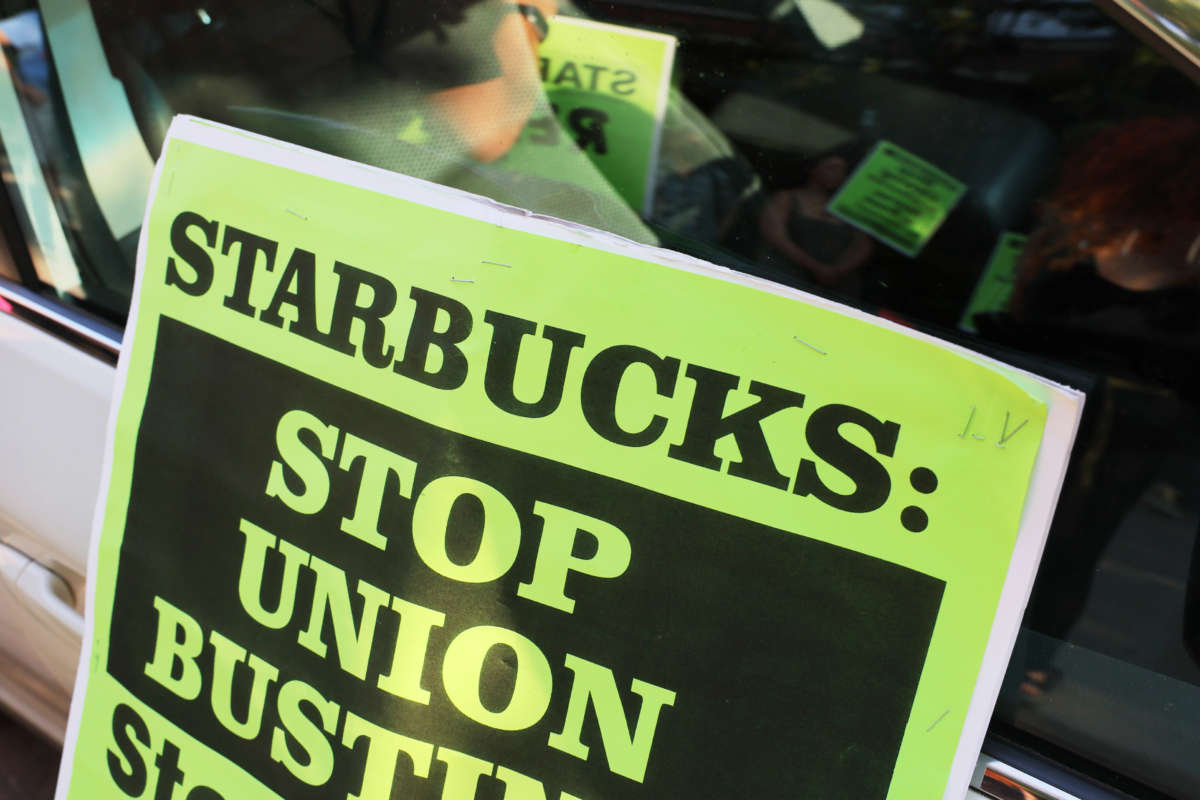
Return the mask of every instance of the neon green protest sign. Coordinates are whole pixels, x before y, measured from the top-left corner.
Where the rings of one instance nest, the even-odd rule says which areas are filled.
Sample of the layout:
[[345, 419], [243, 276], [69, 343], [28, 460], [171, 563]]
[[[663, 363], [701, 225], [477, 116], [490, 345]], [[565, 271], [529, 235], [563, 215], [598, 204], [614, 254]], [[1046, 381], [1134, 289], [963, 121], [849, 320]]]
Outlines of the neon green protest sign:
[[582, 153], [616, 194], [644, 217], [650, 213], [661, 129], [667, 102], [676, 43], [674, 37], [636, 29], [561, 16], [551, 19], [549, 35], [539, 48], [539, 67], [549, 107], [532, 118], [516, 144], [498, 163], [518, 171], [590, 186], [594, 180], [578, 161]]
[[174, 121], [157, 173], [139, 252], [139, 269], [90, 577], [89, 622], [59, 796], [103, 800], [166, 795], [193, 800], [416, 797], [470, 800], [485, 792], [511, 800], [767, 795], [912, 799], [963, 795], [1016, 628], [1078, 412], [1078, 396], [937, 342], [781, 288], [625, 240], [529, 216], [449, 190], [187, 117]]
[[904, 254], [913, 257], [921, 251], [937, 231], [966, 191], [966, 185], [919, 157], [890, 142], [884, 141], [879, 143], [849, 177], [828, 205], [830, 212]]

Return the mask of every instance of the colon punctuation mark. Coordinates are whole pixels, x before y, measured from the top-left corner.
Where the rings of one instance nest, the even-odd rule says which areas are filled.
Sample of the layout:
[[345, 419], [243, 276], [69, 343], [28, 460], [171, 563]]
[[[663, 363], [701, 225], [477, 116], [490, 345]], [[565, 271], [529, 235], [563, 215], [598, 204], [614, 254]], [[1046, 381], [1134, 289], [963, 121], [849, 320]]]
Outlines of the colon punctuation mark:
[[[924, 531], [930, 522], [927, 512], [919, 507], [910, 505], [904, 508], [901, 513], [901, 522], [905, 529], [911, 532], [918, 533]], [[926, 495], [931, 494], [937, 489], [938, 481], [936, 474], [927, 467], [917, 467], [910, 474], [910, 483], [916, 491]]]

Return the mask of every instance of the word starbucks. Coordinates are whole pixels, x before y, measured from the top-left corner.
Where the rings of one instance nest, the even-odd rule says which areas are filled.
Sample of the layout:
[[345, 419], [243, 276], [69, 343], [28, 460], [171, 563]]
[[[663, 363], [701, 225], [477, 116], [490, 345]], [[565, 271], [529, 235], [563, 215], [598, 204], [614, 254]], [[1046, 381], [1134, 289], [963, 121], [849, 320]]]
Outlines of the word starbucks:
[[[404, 337], [398, 335], [399, 288], [385, 276], [334, 259], [334, 286], [317, 283], [317, 254], [298, 247], [285, 255], [279, 242], [186, 210], [174, 218], [169, 235], [174, 256], [167, 258], [165, 283], [194, 298], [221, 291], [224, 307], [409, 380], [449, 392], [462, 388], [470, 371], [483, 369], [485, 395], [497, 409], [518, 417], [543, 418], [555, 413], [563, 402], [568, 371], [573, 359], [588, 358], [578, 390], [578, 404], [589, 427], [601, 438], [630, 448], [651, 446], [663, 437], [670, 420], [654, 413], [640, 428], [618, 418], [618, 394], [624, 407], [649, 408], [680, 391], [680, 371], [695, 383], [682, 440], [667, 447], [666, 457], [719, 472], [727, 465], [716, 453], [717, 441], [731, 435], [741, 458], [728, 464], [728, 474], [817, 500], [839, 510], [863, 514], [883, 507], [892, 488], [888, 470], [878, 458], [894, 456], [902, 426], [847, 404], [828, 403], [810, 412], [803, 433], [812, 458], [802, 458], [792, 476], [780, 472], [773, 458], [762, 422], [781, 411], [805, 407], [805, 394], [660, 354], [634, 344], [620, 344], [589, 353], [585, 334], [486, 309], [482, 321], [492, 328], [485, 363], [472, 363], [461, 346], [476, 329], [476, 314], [459, 300], [414, 286], [407, 293], [414, 304]], [[549, 358], [537, 400], [518, 399], [515, 388], [522, 343], [538, 332], [550, 344]], [[653, 379], [653, 393], [635, 396], [621, 385], [627, 373], [648, 370]], [[845, 476], [854, 488], [842, 493], [829, 486], [818, 471], [818, 461]], [[756, 400], [735, 411], [726, 411], [728, 398], [742, 387]], [[265, 280], [272, 286], [270, 300], [260, 307], [251, 303], [252, 289]], [[859, 446], [865, 432], [871, 449]]]

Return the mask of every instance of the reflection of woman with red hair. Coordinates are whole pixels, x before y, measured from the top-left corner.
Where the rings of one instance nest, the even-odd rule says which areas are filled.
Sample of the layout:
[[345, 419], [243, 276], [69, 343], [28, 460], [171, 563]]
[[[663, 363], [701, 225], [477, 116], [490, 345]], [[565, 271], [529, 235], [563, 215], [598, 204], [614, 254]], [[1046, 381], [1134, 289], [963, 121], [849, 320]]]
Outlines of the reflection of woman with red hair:
[[1041, 223], [1030, 239], [1019, 271], [1012, 304], [1013, 326], [1002, 325], [1003, 320], [981, 320], [981, 330], [1028, 348], [1132, 377], [1161, 383], [1190, 397], [1200, 398], [1200, 287], [1200, 118], [1146, 118], [1117, 125], [1097, 133], [1066, 160], [1058, 187], [1041, 203]]
[[1200, 146], [1200, 120], [1184, 117], [1143, 119], [1108, 128], [1093, 137], [1066, 161], [1059, 185], [1044, 204], [1042, 225], [1030, 239], [1018, 288], [1019, 299], [1040, 271], [1068, 272], [1090, 262], [1096, 278], [1130, 291], [1148, 291], [1200, 284]]
[[[1066, 160], [1059, 183], [1040, 208], [1041, 223], [1030, 239], [1018, 273], [1010, 325], [995, 317], [979, 325], [984, 334], [1033, 351], [1089, 366], [1101, 375], [1092, 394], [1042, 568], [1050, 579], [1041, 583], [1031, 600], [1027, 621], [1034, 629], [1065, 640], [1084, 610], [1096, 566], [1118, 526], [1152, 484], [1170, 478], [1162, 466], [1173, 459], [1196, 460], [1186, 441], [1200, 432], [1195, 411], [1200, 390], [1200, 118], [1143, 118], [1098, 131]], [[1200, 663], [1200, 538], [1194, 545], [1184, 612], [1183, 643]], [[1045, 665], [1027, 665], [1021, 690], [1035, 697], [1050, 688]], [[1163, 494], [1175, 495], [1174, 487], [1163, 485]]]

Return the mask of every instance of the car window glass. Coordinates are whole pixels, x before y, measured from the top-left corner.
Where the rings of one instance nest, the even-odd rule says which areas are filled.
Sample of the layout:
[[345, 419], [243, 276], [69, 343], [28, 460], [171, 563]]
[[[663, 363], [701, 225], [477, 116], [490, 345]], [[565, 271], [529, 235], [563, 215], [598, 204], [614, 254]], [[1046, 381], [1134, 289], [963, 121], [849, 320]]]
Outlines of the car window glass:
[[[82, 165], [48, 43], [42, 10], [27, 2], [0, 2], [0, 44], [4, 52], [4, 74], [0, 76], [0, 132], [4, 145], [4, 177], [15, 225], [13, 240], [24, 239], [24, 249], [17, 240], [18, 260], [28, 260], [32, 273], [26, 281], [48, 288], [64, 299], [112, 320], [123, 319], [132, 283], [131, 261], [137, 234], [123, 242], [112, 234], [96, 201], [97, 195]], [[120, 182], [118, 174], [107, 176], [108, 183]]]
[[[1200, 799], [1200, 766], [1190, 754], [1200, 737], [1200, 373], [1200, 96], [1186, 48], [1195, 40], [1195, 10], [1180, 0], [1093, 3], [1086, 0], [798, 0], [794, 2], [619, 0], [516, 4], [499, 0], [205, 0], [0, 0], [6, 74], [0, 77], [0, 126], [8, 201], [37, 287], [113, 320], [124, 318], [138, 231], [153, 164], [173, 114], [193, 114], [696, 256], [838, 300], [958, 342], [1088, 391], [1087, 409], [1040, 575], [998, 707], [993, 730], [1126, 787]], [[596, 20], [676, 37], [655, 157], [646, 161], [650, 186], [643, 205], [618, 185], [635, 157], [614, 144], [629, 116], [561, 98], [596, 91], [614, 97], [649, 74], [550, 52], [569, 19]], [[1004, 432], [977, 429], [964, 404], [962, 436], [993, 447]]]

